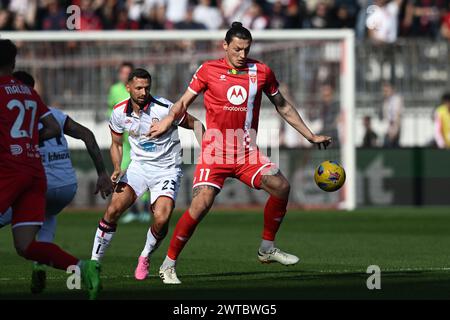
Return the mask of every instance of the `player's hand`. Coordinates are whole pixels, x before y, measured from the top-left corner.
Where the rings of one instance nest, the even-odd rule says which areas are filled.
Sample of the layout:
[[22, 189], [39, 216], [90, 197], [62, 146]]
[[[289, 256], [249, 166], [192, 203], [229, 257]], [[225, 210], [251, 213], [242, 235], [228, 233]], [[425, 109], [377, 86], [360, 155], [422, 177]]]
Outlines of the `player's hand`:
[[309, 142], [317, 145], [319, 149], [322, 149], [322, 146], [326, 149], [332, 141], [332, 138], [328, 136], [317, 135], [313, 135], [313, 136], [309, 141]]
[[147, 136], [152, 139], [160, 136], [166, 132], [171, 126], [173, 122], [170, 117], [166, 117], [162, 119], [162, 120], [151, 125], [149, 134]]
[[96, 194], [100, 193], [103, 199], [105, 199], [112, 193], [113, 189], [113, 184], [111, 180], [106, 173], [101, 173], [103, 174], [100, 174], [97, 180], [97, 183], [95, 193]]
[[115, 185], [117, 184], [123, 173], [121, 169], [119, 168], [120, 169], [115, 169], [110, 178], [110, 181]]

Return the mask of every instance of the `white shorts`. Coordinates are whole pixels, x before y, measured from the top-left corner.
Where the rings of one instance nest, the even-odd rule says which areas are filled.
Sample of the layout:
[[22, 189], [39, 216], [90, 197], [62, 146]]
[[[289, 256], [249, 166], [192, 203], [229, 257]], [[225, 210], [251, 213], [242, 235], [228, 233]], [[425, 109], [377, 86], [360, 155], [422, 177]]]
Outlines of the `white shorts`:
[[129, 185], [134, 191], [138, 198], [149, 189], [151, 197], [150, 201], [152, 205], [160, 196], [166, 196], [176, 201], [176, 199], [180, 185], [182, 175], [182, 170], [179, 168], [174, 168], [162, 169], [146, 163], [132, 160], [125, 173], [119, 181]]

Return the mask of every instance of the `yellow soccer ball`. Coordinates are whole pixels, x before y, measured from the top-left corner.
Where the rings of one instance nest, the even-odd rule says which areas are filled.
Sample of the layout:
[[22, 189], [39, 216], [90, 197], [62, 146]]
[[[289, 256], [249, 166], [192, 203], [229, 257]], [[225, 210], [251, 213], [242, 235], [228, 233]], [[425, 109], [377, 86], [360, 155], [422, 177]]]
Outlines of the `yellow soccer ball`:
[[344, 168], [337, 162], [328, 160], [321, 163], [315, 170], [314, 179], [319, 188], [325, 191], [329, 192], [333, 192], [341, 188], [345, 182], [346, 176]]

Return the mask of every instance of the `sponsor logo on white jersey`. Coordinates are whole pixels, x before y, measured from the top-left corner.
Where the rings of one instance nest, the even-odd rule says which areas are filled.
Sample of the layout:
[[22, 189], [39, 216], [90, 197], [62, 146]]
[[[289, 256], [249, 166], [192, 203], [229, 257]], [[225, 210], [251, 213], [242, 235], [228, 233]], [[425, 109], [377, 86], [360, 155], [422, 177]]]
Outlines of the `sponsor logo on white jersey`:
[[230, 87], [227, 92], [227, 97], [228, 101], [234, 105], [240, 105], [244, 103], [247, 98], [247, 92], [245, 88], [239, 85], [235, 85], [235, 86]]

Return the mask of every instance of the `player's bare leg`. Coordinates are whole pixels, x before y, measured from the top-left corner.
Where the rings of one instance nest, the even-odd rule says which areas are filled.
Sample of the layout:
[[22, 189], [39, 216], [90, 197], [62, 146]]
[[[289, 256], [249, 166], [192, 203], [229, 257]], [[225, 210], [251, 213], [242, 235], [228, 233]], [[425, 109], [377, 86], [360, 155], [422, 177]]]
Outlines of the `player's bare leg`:
[[152, 206], [153, 222], [147, 233], [147, 237], [145, 246], [138, 259], [138, 264], [135, 270], [135, 278], [138, 280], [143, 280], [147, 278], [151, 254], [157, 249], [167, 234], [169, 225], [170, 218], [174, 208], [174, 201], [170, 197], [164, 196], [159, 196]]
[[185, 211], [185, 212], [178, 221], [173, 234], [171, 240], [167, 255], [163, 263], [160, 268], [159, 275], [165, 284], [178, 284], [182, 282], [177, 277], [175, 270], [176, 261], [183, 248], [192, 235], [197, 225], [201, 220], [209, 211], [217, 194], [219, 193], [219, 189], [208, 185], [203, 185], [193, 188], [193, 198], [189, 209]]
[[274, 241], [277, 232], [286, 212], [287, 205], [290, 191], [290, 184], [278, 169], [274, 169], [272, 172], [268, 172], [261, 177], [261, 183], [260, 188], [269, 193], [269, 198], [264, 209], [264, 229], [262, 237], [262, 241], [258, 253], [258, 259], [263, 263], [278, 262], [285, 265], [290, 265], [295, 264], [300, 260], [296, 256], [286, 253], [275, 247]]
[[118, 184], [113, 193], [111, 201], [107, 208], [103, 218], [99, 223], [95, 237], [92, 251], [91, 260], [100, 261], [104, 255], [106, 250], [109, 246], [112, 239], [116, 231], [117, 226], [117, 222], [122, 214], [133, 204], [137, 197], [133, 189], [128, 185], [124, 183], [118, 183]]

